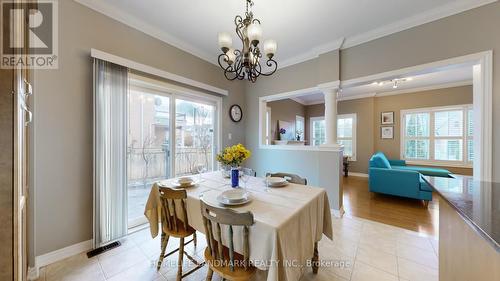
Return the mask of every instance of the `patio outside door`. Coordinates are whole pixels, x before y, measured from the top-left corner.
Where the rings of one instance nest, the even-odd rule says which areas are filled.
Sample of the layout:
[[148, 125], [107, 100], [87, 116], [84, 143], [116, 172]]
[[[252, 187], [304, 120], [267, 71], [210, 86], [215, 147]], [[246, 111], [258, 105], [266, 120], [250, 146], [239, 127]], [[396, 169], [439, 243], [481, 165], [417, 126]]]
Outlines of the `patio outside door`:
[[133, 76], [128, 99], [128, 122], [127, 173], [128, 227], [131, 228], [146, 223], [144, 209], [152, 184], [159, 180], [185, 175], [195, 174], [201, 171], [212, 171], [215, 166], [215, 154], [217, 135], [218, 103], [208, 97], [175, 91], [171, 92], [156, 85], [150, 85]]

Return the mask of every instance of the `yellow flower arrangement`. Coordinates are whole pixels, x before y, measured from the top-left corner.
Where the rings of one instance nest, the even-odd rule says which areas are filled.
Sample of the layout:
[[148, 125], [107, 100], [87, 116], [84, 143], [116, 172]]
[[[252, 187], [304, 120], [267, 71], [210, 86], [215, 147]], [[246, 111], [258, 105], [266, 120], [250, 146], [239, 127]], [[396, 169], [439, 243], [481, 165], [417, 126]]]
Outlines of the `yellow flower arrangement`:
[[251, 156], [251, 152], [247, 149], [241, 144], [238, 144], [230, 147], [226, 147], [221, 153], [217, 154], [216, 158], [218, 162], [220, 162], [222, 165], [234, 167], [240, 166], [240, 164]]

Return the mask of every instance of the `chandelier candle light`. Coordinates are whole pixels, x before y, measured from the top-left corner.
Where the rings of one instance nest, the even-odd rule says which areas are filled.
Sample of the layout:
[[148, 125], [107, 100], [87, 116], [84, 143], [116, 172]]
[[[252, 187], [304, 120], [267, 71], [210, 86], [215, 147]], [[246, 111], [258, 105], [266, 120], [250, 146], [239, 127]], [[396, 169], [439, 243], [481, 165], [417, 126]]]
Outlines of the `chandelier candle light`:
[[218, 34], [218, 43], [223, 53], [219, 55], [218, 60], [219, 65], [224, 71], [225, 77], [229, 80], [233, 80], [237, 79], [241, 80], [246, 79], [254, 83], [260, 75], [269, 76], [273, 74], [277, 69], [277, 63], [273, 58], [276, 52], [277, 46], [276, 41], [271, 39], [264, 41], [263, 46], [264, 53], [267, 58], [264, 71], [261, 64], [262, 54], [259, 46], [262, 36], [262, 29], [260, 20], [253, 17], [253, 13], [249, 10], [253, 5], [253, 0], [246, 0], [246, 7], [245, 18], [239, 15], [236, 16], [234, 22], [236, 26], [236, 32], [242, 43], [242, 50], [232, 48], [232, 38], [230, 34], [226, 32], [222, 32]]

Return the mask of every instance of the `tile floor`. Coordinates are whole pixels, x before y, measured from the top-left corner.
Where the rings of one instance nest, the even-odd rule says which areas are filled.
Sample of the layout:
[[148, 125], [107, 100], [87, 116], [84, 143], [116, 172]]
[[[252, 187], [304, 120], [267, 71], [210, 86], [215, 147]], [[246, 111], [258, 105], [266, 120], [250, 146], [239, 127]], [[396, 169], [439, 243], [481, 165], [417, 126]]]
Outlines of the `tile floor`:
[[[319, 242], [319, 250], [321, 261], [333, 261], [332, 266], [320, 268], [319, 274], [315, 275], [309, 269], [300, 281], [332, 281], [337, 280], [366, 281], [431, 281], [438, 280], [438, 256], [437, 239], [415, 232], [391, 226], [358, 218], [345, 216], [341, 219], [333, 218], [334, 234], [334, 241], [325, 238]], [[88, 260], [85, 254], [80, 254], [47, 266], [40, 270], [40, 281], [62, 280], [75, 281], [124, 280], [129, 281], [142, 280], [175, 280], [177, 253], [164, 260], [164, 265], [160, 271], [156, 271], [155, 262], [158, 257], [160, 248], [160, 238], [151, 239], [148, 228], [130, 235], [122, 241], [122, 246]], [[204, 236], [199, 234], [199, 246], [195, 249], [191, 243], [186, 250], [200, 259], [205, 246]], [[205, 280], [206, 266], [184, 279], [198, 281]], [[178, 241], [170, 240], [168, 249], [174, 249]], [[256, 276], [254, 280], [264, 280], [261, 274]], [[185, 271], [193, 265], [186, 263]], [[221, 280], [215, 274], [213, 280]]]

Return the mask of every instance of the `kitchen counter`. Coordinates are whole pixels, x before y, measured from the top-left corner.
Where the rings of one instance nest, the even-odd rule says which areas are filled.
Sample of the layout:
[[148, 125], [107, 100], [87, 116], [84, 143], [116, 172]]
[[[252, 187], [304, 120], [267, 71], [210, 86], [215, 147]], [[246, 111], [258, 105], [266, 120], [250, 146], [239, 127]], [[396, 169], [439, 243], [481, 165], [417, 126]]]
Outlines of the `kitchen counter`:
[[453, 178], [447, 178], [424, 176], [425, 179], [442, 198], [439, 205], [439, 281], [468, 281], [472, 280], [479, 281], [500, 281], [500, 183], [474, 181], [472, 177], [453, 175]]
[[455, 178], [425, 177], [425, 180], [466, 220], [475, 228], [478, 233], [494, 247], [498, 251], [500, 251], [500, 183], [474, 181], [472, 177], [460, 176], [454, 175]]

